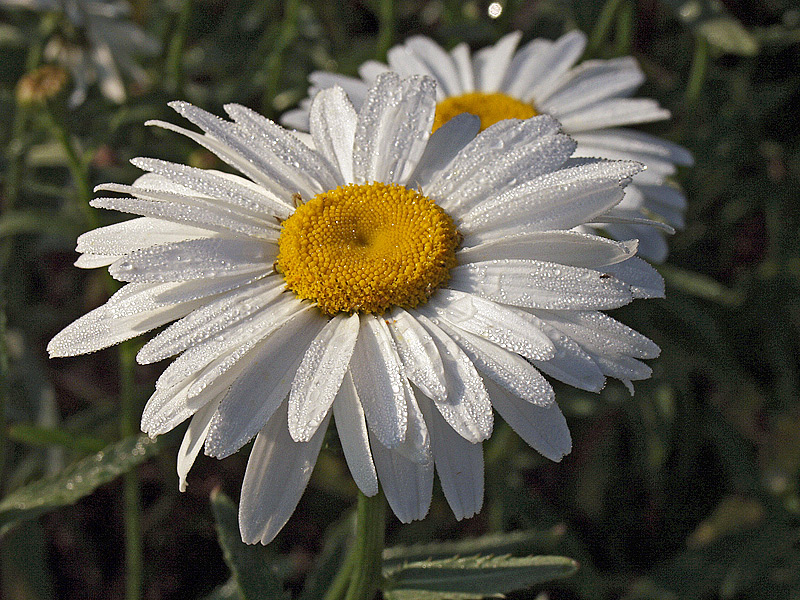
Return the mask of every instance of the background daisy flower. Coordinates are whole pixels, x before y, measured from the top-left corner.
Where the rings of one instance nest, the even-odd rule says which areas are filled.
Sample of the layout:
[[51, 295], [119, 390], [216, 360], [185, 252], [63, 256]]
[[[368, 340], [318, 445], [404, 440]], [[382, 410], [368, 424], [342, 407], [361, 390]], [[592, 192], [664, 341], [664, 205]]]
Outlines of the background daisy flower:
[[[319, 71], [310, 74], [309, 98], [330, 85], [340, 85], [357, 108], [361, 106], [370, 85], [379, 74], [391, 70], [403, 76], [418, 74], [431, 76], [438, 82], [435, 129], [456, 115], [466, 112], [480, 116], [483, 130], [501, 119], [514, 118], [526, 119], [541, 113], [554, 116], [578, 143], [575, 156], [635, 160], [647, 166], [627, 188], [625, 198], [609, 213], [590, 225], [602, 229], [618, 240], [639, 239], [639, 255], [657, 262], [665, 260], [668, 250], [663, 231], [645, 223], [645, 219], [657, 219], [672, 227], [683, 228], [686, 200], [681, 191], [666, 179], [676, 171], [676, 165], [692, 165], [692, 155], [680, 146], [624, 126], [668, 119], [671, 114], [652, 99], [630, 97], [644, 81], [644, 76], [635, 59], [628, 57], [609, 60], [589, 60], [576, 65], [584, 51], [587, 36], [582, 31], [571, 31], [555, 41], [536, 39], [517, 49], [522, 33], [514, 32], [471, 56], [468, 46], [462, 42], [448, 53], [428, 37], [414, 36], [387, 51], [388, 65], [375, 61], [366, 61], [359, 69], [360, 79]], [[309, 100], [304, 100], [298, 109], [286, 113], [281, 120], [286, 125], [307, 131]]]
[[181, 101], [170, 106], [204, 131], [199, 133], [160, 121], [150, 122], [194, 139], [247, 177], [143, 158], [132, 161], [147, 173], [130, 186], [106, 183], [97, 189], [131, 195], [93, 200], [93, 206], [139, 214], [140, 218], [91, 231], [78, 238], [79, 267], [109, 266], [110, 274], [127, 284], [106, 303], [65, 328], [48, 345], [52, 357], [95, 351], [174, 321], [141, 349], [137, 360], [147, 364], [179, 355], [162, 374], [142, 416], [142, 430], [154, 437], [192, 418], [177, 457], [181, 489], [201, 446], [209, 456], [225, 458], [255, 437], [241, 492], [240, 525], [244, 541], [269, 543], [289, 519], [309, 479], [332, 416], [354, 481], [366, 496], [377, 494], [379, 481], [395, 514], [404, 522], [423, 518], [429, 509], [434, 469], [457, 519], [475, 515], [483, 499], [482, 441], [492, 435], [493, 407], [523, 439], [549, 459], [560, 460], [571, 448], [570, 436], [551, 387], [540, 371], [586, 390], [600, 390], [607, 375], [629, 381], [650, 376], [640, 359], [658, 355], [654, 343], [599, 311], [663, 293], [660, 276], [635, 255], [636, 246], [572, 230], [619, 204], [625, 183], [642, 169], [637, 162], [571, 158], [576, 145], [550, 116], [501, 121], [479, 134], [479, 119], [468, 114], [453, 119], [431, 134], [436, 108], [436, 84], [428, 77], [401, 79], [394, 73], [379, 76], [356, 112], [341, 87], [320, 91], [309, 108], [312, 148], [291, 133], [241, 105], [226, 105], [231, 123]]
[[157, 40], [146, 33], [129, 19], [130, 5], [124, 1], [78, 0], [0, 0], [0, 5], [28, 8], [33, 10], [62, 12], [73, 30], [61, 32], [50, 39], [44, 49], [44, 57], [65, 67], [71, 72], [75, 87], [69, 101], [72, 107], [82, 104], [86, 99], [89, 87], [97, 82], [103, 95], [114, 102], [121, 103], [127, 98], [123, 73], [142, 86], [148, 82], [147, 74], [135, 59], [140, 56], [152, 56], [158, 53], [160, 46]]

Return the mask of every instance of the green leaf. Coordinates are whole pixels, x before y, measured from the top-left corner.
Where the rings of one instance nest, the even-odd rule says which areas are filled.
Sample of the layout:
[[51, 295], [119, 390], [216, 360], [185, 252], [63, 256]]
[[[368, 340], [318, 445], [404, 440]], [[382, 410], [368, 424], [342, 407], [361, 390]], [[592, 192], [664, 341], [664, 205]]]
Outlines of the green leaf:
[[16, 424], [9, 427], [7, 433], [8, 438], [20, 443], [35, 446], [62, 446], [71, 450], [88, 453], [101, 451], [106, 445], [102, 439], [91, 436], [81, 435], [74, 432], [61, 429], [41, 427], [36, 425], [24, 424]]
[[664, 4], [671, 8], [681, 20], [694, 30], [695, 34], [705, 37], [708, 43], [722, 52], [746, 56], [752, 56], [758, 53], [759, 45], [756, 39], [734, 16], [730, 14], [718, 0], [663, 0]]
[[577, 563], [570, 558], [555, 556], [534, 556], [522, 557], [477, 555], [463, 558], [455, 557], [406, 563], [385, 573], [386, 581], [384, 589], [386, 597], [392, 600], [403, 600], [415, 598], [450, 598], [462, 600], [495, 596], [571, 575], [578, 569]]
[[454, 556], [470, 556], [479, 554], [488, 555], [503, 555], [526, 554], [531, 552], [533, 548], [552, 547], [560, 541], [563, 536], [563, 528], [552, 528], [548, 530], [527, 530], [504, 533], [496, 533], [470, 539], [418, 544], [407, 546], [397, 546], [385, 549], [383, 555], [385, 568], [389, 568], [394, 564], [402, 562], [410, 562], [448, 558]]
[[219, 543], [222, 548], [225, 560], [230, 569], [241, 600], [281, 600], [290, 598], [268, 564], [265, 548], [259, 545], [247, 545], [242, 541], [238, 525], [238, 512], [235, 504], [222, 491], [214, 490], [211, 496], [211, 504], [215, 517]]
[[233, 577], [225, 583], [217, 587], [209, 594], [201, 599], [203, 600], [240, 600], [240, 597], [237, 584]]
[[61, 507], [73, 504], [99, 487], [140, 464], [160, 450], [160, 444], [144, 435], [127, 437], [93, 455], [76, 462], [57, 475], [44, 478], [16, 490], [0, 501], [0, 536], [18, 522], [31, 519]]
[[306, 578], [300, 600], [322, 600], [334, 579], [341, 568], [346, 554], [348, 544], [355, 527], [355, 515], [350, 513], [329, 527], [325, 535], [325, 541], [322, 551], [316, 560], [313, 569]]
[[45, 234], [73, 239], [81, 232], [79, 226], [73, 221], [66, 219], [51, 211], [15, 211], [7, 213], [0, 218], [0, 238], [22, 234]]

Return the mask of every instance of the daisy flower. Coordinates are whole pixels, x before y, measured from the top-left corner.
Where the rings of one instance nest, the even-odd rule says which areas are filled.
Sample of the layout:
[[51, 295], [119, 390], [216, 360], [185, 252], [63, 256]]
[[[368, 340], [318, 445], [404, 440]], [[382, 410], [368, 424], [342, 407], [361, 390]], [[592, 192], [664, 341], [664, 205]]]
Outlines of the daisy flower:
[[[670, 113], [652, 99], [629, 98], [644, 81], [644, 75], [633, 57], [586, 61], [575, 66], [585, 48], [586, 35], [579, 31], [571, 31], [555, 41], [536, 39], [517, 49], [522, 33], [514, 32], [471, 56], [468, 45], [461, 43], [448, 53], [428, 37], [416, 36], [388, 51], [388, 65], [373, 61], [366, 62], [359, 69], [360, 79], [326, 72], [311, 73], [309, 97], [332, 85], [341, 85], [357, 108], [363, 103], [369, 86], [379, 74], [391, 70], [403, 76], [428, 75], [437, 81], [437, 109], [433, 129], [438, 128], [454, 116], [465, 112], [479, 116], [483, 130], [501, 119], [515, 118], [526, 119], [538, 114], [547, 114], [559, 120], [564, 130], [579, 143], [574, 156], [632, 160], [645, 164], [648, 169], [635, 176], [622, 202], [613, 210], [591, 224], [619, 240], [639, 238], [639, 254], [658, 263], [666, 259], [668, 249], [663, 230], [683, 227], [686, 199], [679, 189], [667, 181], [679, 165], [692, 165], [692, 156], [684, 148], [650, 135], [621, 127], [670, 118]], [[282, 122], [288, 126], [307, 131], [310, 100], [304, 100], [299, 109], [285, 113]], [[657, 219], [665, 224], [660, 227], [648, 219]]]
[[125, 73], [140, 85], [146, 84], [148, 79], [144, 69], [136, 62], [135, 57], [156, 55], [159, 50], [159, 43], [127, 18], [131, 7], [123, 1], [83, 0], [0, 0], [0, 5], [25, 8], [44, 12], [51, 11], [63, 13], [73, 29], [72, 35], [56, 35], [45, 45], [44, 58], [64, 66], [71, 72], [76, 87], [70, 98], [70, 105], [74, 107], [84, 103], [90, 85], [98, 83], [103, 96], [120, 104], [127, 97], [121, 71]]
[[331, 416], [354, 480], [366, 496], [377, 494], [379, 481], [395, 514], [403, 523], [426, 516], [435, 469], [456, 518], [470, 517], [481, 508], [483, 493], [482, 442], [492, 434], [493, 408], [536, 450], [557, 461], [571, 449], [570, 433], [543, 372], [586, 390], [600, 390], [607, 375], [629, 382], [651, 374], [639, 359], [658, 355], [654, 343], [599, 311], [662, 293], [660, 276], [635, 254], [636, 242], [620, 242], [571, 230], [621, 202], [624, 184], [642, 168], [636, 162], [570, 158], [576, 145], [550, 116], [503, 121], [478, 134], [480, 123], [471, 115], [458, 116], [431, 134], [436, 108], [435, 82], [427, 77], [379, 76], [357, 112], [340, 87], [320, 91], [311, 105], [309, 143], [241, 105], [227, 105], [228, 122], [182, 101], [170, 105], [204, 133], [156, 120], [150, 123], [185, 135], [210, 150], [246, 177], [145, 158], [132, 161], [146, 172], [131, 186], [105, 183], [97, 188], [131, 196], [94, 199], [93, 206], [142, 215], [80, 236], [78, 267], [108, 266], [114, 278], [128, 283], [106, 303], [68, 326], [47, 347], [53, 357], [91, 352], [173, 322], [140, 349], [138, 361], [147, 364], [180, 354], [162, 374], [143, 412], [142, 430], [154, 437], [191, 418], [177, 459], [181, 489], [201, 446], [210, 457], [225, 458], [255, 437], [241, 491], [240, 526], [244, 541], [269, 543], [290, 517], [309, 479]]

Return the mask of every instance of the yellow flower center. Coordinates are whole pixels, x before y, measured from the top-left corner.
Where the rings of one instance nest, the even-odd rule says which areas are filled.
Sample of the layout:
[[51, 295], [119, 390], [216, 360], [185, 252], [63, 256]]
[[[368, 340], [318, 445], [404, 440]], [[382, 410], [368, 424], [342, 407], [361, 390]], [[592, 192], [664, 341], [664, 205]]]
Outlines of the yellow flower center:
[[528, 119], [538, 114], [533, 105], [526, 103], [502, 93], [493, 93], [473, 92], [457, 96], [449, 97], [437, 104], [433, 128], [433, 132], [458, 114], [467, 113], [478, 116], [481, 120], [481, 132], [501, 120], [514, 118], [519, 119]]
[[313, 300], [324, 313], [353, 312], [381, 313], [392, 306], [411, 308], [427, 301], [434, 291], [448, 279], [450, 269], [456, 265], [455, 251], [459, 241], [459, 235], [451, 218], [432, 201], [419, 193], [399, 185], [374, 182], [370, 184], [348, 184], [320, 194], [298, 208], [283, 224], [276, 265], [289, 287], [299, 298]]

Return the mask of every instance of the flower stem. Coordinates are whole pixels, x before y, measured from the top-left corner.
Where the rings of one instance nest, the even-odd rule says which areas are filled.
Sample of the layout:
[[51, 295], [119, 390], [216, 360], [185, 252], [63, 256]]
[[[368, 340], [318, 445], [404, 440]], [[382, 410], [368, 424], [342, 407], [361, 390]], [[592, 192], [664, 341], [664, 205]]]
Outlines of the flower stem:
[[171, 93], [181, 95], [183, 88], [183, 58], [186, 41], [192, 10], [192, 0], [183, 0], [175, 29], [170, 41], [166, 63], [166, 79], [165, 84], [167, 88]]
[[391, 47], [394, 40], [394, 0], [379, 0], [379, 31], [375, 55], [377, 60], [385, 60], [386, 54]]
[[356, 518], [356, 527], [355, 538], [340, 570], [325, 596], [325, 600], [371, 600], [378, 588], [382, 577], [382, 555], [384, 543], [385, 513], [385, 498], [382, 491], [369, 498], [359, 491]]
[[708, 44], [704, 36], [698, 35], [695, 42], [695, 49], [689, 77], [686, 87], [685, 96], [685, 101], [690, 108], [695, 108], [701, 93], [706, 77], [709, 60], [709, 55]]

